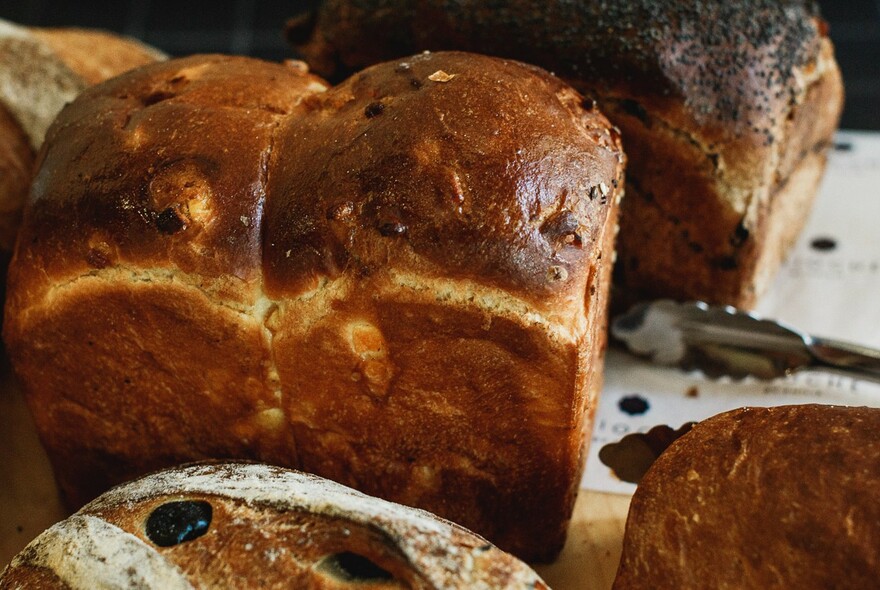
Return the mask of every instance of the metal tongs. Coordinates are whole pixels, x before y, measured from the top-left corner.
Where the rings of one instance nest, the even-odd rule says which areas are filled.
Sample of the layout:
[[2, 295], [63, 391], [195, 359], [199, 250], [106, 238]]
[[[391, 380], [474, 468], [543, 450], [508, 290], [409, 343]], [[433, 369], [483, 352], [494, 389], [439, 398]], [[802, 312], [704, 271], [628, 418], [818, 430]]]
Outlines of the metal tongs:
[[679, 303], [667, 299], [636, 306], [613, 322], [611, 332], [614, 337], [625, 342], [630, 351], [660, 364], [676, 365], [686, 370], [699, 370], [711, 378], [727, 376], [737, 379], [752, 376], [762, 379], [778, 378], [802, 369], [816, 369], [837, 372], [850, 377], [880, 382], [880, 351], [863, 346], [809, 335], [777, 322], [760, 318], [732, 307], [712, 306], [701, 302]]

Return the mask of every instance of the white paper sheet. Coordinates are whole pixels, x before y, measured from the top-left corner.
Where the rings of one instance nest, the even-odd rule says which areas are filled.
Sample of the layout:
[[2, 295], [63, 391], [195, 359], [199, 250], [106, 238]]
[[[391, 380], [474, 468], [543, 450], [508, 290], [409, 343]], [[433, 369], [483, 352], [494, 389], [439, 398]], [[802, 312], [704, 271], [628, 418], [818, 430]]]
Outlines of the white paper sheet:
[[[782, 321], [806, 332], [880, 348], [880, 168], [880, 133], [840, 132], [811, 218], [769, 293], [760, 301], [756, 314]], [[698, 375], [654, 366], [615, 349], [610, 351], [606, 362], [605, 385], [599, 405], [582, 488], [631, 495], [636, 485], [620, 481], [598, 458], [600, 448], [633, 432], [644, 432], [654, 426], [665, 424], [674, 428], [731, 409], [746, 406], [770, 406], [805, 403], [880, 406], [880, 385], [827, 373], [811, 372], [773, 381], [712, 381]], [[621, 409], [621, 400], [628, 397], [639, 398], [630, 402], [629, 413]], [[646, 405], [645, 412], [632, 414], [632, 410]]]

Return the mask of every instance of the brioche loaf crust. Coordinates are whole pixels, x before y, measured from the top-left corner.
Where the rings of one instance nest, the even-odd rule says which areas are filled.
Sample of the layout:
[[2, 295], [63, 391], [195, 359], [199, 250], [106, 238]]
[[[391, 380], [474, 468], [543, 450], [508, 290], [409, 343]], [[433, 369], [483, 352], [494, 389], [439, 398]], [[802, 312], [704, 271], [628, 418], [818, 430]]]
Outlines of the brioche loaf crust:
[[463, 524], [517, 554], [546, 560], [561, 548], [582, 465], [583, 447], [600, 385], [608, 278], [624, 164], [618, 138], [597, 110], [583, 110], [578, 94], [541, 70], [513, 62], [459, 53], [421, 55], [369, 69], [332, 89], [300, 67], [218, 56], [201, 56], [153, 65], [88, 90], [61, 115], [49, 134], [11, 273], [5, 338], [63, 490], [73, 504], [82, 503], [117, 481], [169, 464], [209, 457], [242, 457], [306, 469], [386, 498], [424, 507]]

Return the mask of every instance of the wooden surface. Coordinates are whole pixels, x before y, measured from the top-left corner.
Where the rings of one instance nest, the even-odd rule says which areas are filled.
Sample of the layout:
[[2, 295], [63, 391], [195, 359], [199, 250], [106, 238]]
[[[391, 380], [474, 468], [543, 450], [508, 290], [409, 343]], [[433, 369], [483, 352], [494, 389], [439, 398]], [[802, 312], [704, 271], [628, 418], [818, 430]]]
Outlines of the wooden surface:
[[[33, 538], [50, 525], [64, 517], [64, 513], [59, 503], [49, 465], [36, 436], [31, 419], [4, 358], [0, 367], [0, 564], [4, 565]], [[565, 549], [556, 564], [535, 567], [554, 590], [607, 590], [611, 587], [619, 558], [624, 524], [629, 502], [628, 497], [582, 491], [577, 502]]]

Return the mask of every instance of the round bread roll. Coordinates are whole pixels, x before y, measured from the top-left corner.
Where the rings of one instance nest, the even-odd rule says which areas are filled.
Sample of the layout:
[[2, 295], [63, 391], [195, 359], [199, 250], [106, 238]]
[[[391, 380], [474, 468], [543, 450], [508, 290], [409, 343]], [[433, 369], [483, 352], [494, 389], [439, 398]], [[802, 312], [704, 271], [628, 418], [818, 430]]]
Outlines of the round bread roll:
[[831, 43], [815, 2], [794, 0], [511, 0], [488, 5], [480, 0], [323, 0], [315, 14], [290, 23], [291, 39], [318, 73], [328, 75], [423, 50], [464, 50], [517, 59], [549, 69], [598, 103], [603, 112], [621, 129], [628, 158], [628, 199], [624, 200], [615, 280], [621, 302], [644, 298], [696, 299], [750, 308], [771, 283], [782, 260], [805, 223], [820, 180], [843, 104], [842, 82]]
[[135, 40], [93, 30], [24, 28], [0, 19], [0, 134], [0, 250], [11, 253], [20, 221], [21, 212], [28, 190], [35, 154], [41, 146], [47, 129], [63, 106], [71, 101], [85, 88], [133, 68], [164, 58], [164, 54]]
[[548, 589], [542, 580], [528, 566], [465, 529], [426, 512], [393, 504], [311, 475], [258, 464], [220, 463], [181, 467], [153, 474], [109, 491], [72, 516], [45, 531], [16, 556], [0, 577], [0, 588], [35, 588], [74, 590], [104, 588], [134, 588], [164, 590], [207, 588], [285, 588], [339, 590], [350, 588], [434, 590], [515, 589]]
[[651, 588], [677, 590], [712, 588], [745, 590], [788, 589], [816, 590], [829, 588], [857, 590], [876, 587], [880, 570], [880, 424], [880, 409], [805, 405], [770, 408], [749, 408], [727, 412], [701, 422], [664, 451], [642, 479], [633, 498], [626, 525], [622, 559], [614, 586], [615, 590]]
[[62, 112], [49, 133], [10, 272], [4, 339], [62, 490], [71, 504], [80, 505], [116, 483], [159, 468], [205, 458], [244, 458], [302, 469], [392, 501], [417, 506], [461, 524], [523, 558], [549, 559], [561, 548], [578, 486], [601, 375], [610, 269], [624, 165], [619, 139], [604, 117], [571, 88], [541, 69], [510, 61], [463, 53], [423, 54], [372, 67], [331, 88], [296, 63], [280, 65], [245, 58], [198, 56], [149, 65], [87, 90]]

